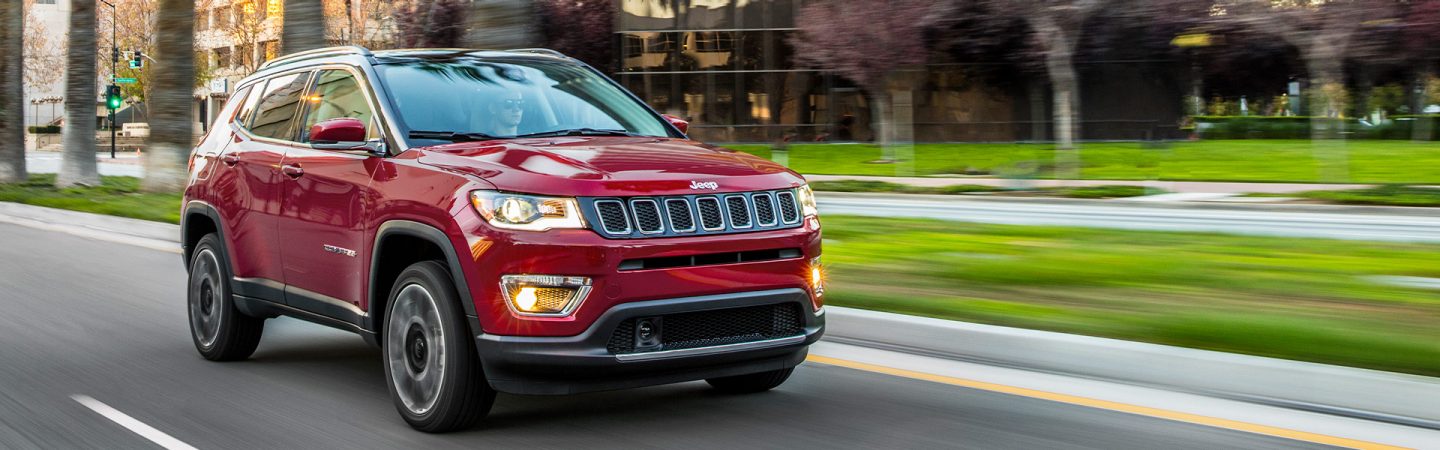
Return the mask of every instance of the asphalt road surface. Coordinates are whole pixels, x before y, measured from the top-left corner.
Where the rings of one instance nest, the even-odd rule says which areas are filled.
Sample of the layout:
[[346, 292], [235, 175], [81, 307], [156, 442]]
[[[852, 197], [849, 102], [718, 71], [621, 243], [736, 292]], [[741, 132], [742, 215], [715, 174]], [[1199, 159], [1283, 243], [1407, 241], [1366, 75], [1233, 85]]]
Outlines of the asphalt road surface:
[[1298, 210], [1281, 206], [1273, 207], [1197, 205], [1176, 206], [1127, 203], [1122, 201], [1090, 202], [1062, 202], [1019, 199], [972, 199], [954, 196], [875, 195], [820, 192], [816, 195], [821, 213], [886, 217], [925, 218], [998, 224], [1069, 226], [1146, 230], [1211, 232], [1250, 235], [1414, 242], [1440, 242], [1440, 215], [1367, 213], [1351, 212], [1318, 212], [1313, 209]]
[[[564, 397], [500, 396], [487, 422], [467, 432], [433, 436], [411, 431], [394, 412], [385, 387], [379, 351], [352, 335], [289, 319], [270, 320], [261, 347], [250, 361], [216, 364], [199, 358], [190, 341], [184, 313], [184, 271], [178, 254], [0, 223], [0, 421], [0, 448], [156, 448], [142, 433], [199, 448], [347, 448], [494, 447], [507, 448], [1006, 448], [1043, 449], [1308, 448], [1308, 443], [807, 362], [788, 383], [771, 392], [745, 396], [716, 395], [703, 382]], [[77, 398], [111, 413], [110, 418], [82, 404]]]

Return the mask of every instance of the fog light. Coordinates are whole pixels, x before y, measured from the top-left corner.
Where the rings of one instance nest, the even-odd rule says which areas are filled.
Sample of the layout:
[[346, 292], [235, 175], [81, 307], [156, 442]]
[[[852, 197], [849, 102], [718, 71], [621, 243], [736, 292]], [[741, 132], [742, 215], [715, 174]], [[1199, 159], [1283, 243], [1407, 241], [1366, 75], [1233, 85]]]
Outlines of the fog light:
[[588, 295], [591, 289], [591, 278], [584, 277], [541, 275], [506, 275], [501, 277], [501, 289], [508, 306], [515, 314], [529, 316], [565, 316], [571, 314]]
[[810, 280], [814, 294], [817, 297], [822, 296], [824, 292], [824, 276], [820, 257], [811, 258], [810, 265]]

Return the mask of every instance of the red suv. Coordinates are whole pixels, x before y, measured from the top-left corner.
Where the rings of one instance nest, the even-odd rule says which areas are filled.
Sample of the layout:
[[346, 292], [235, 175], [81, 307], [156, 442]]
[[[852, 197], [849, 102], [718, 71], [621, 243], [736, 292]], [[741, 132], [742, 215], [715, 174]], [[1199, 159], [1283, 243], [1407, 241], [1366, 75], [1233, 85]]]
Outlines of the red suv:
[[285, 315], [358, 333], [382, 349], [390, 393], [402, 417], [417, 430], [436, 432], [468, 427], [487, 414], [496, 393], [563, 394], [700, 380], [726, 392], [758, 392], [783, 383], [823, 332], [821, 234], [812, 193], [800, 175], [770, 161], [686, 139], [687, 122], [659, 114], [592, 67], [549, 50], [486, 51], [434, 50], [369, 51], [355, 46], [302, 52], [270, 62], [241, 82], [214, 127], [193, 152], [181, 228], [189, 277], [188, 310], [194, 344], [205, 359], [244, 360], [257, 348], [265, 319]]

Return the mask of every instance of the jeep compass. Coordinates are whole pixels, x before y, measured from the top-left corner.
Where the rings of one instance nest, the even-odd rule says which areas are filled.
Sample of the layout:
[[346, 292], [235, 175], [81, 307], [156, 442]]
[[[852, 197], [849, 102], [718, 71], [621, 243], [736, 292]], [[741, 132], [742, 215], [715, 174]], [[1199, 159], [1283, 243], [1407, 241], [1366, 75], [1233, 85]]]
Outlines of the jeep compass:
[[689, 140], [686, 121], [659, 114], [594, 68], [550, 50], [370, 50], [341, 46], [293, 54], [267, 63], [240, 83], [192, 155], [180, 226], [188, 277], [188, 314], [194, 345], [204, 358], [219, 361], [247, 359], [257, 348], [266, 319], [284, 315], [357, 333], [381, 350], [387, 386], [400, 416], [417, 430], [439, 432], [469, 427], [487, 414], [497, 393], [564, 394], [703, 380], [722, 392], [761, 392], [783, 384], [824, 330], [820, 224], [812, 193], [801, 176], [771, 161]]

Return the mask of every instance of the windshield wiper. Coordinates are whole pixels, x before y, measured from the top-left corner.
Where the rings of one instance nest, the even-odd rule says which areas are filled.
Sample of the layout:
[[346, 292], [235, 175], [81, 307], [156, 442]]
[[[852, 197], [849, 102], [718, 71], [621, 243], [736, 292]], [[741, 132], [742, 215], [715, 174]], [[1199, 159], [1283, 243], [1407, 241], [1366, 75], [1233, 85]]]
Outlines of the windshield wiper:
[[639, 136], [638, 134], [630, 132], [626, 130], [616, 129], [575, 128], [574, 129], [557, 130], [526, 134], [515, 136], [519, 138], [545, 137], [562, 136]]
[[463, 132], [459, 133], [447, 131], [427, 131], [415, 130], [408, 133], [408, 137], [412, 139], [425, 139], [446, 140], [454, 142], [462, 142], [492, 140], [502, 138], [478, 132]]

